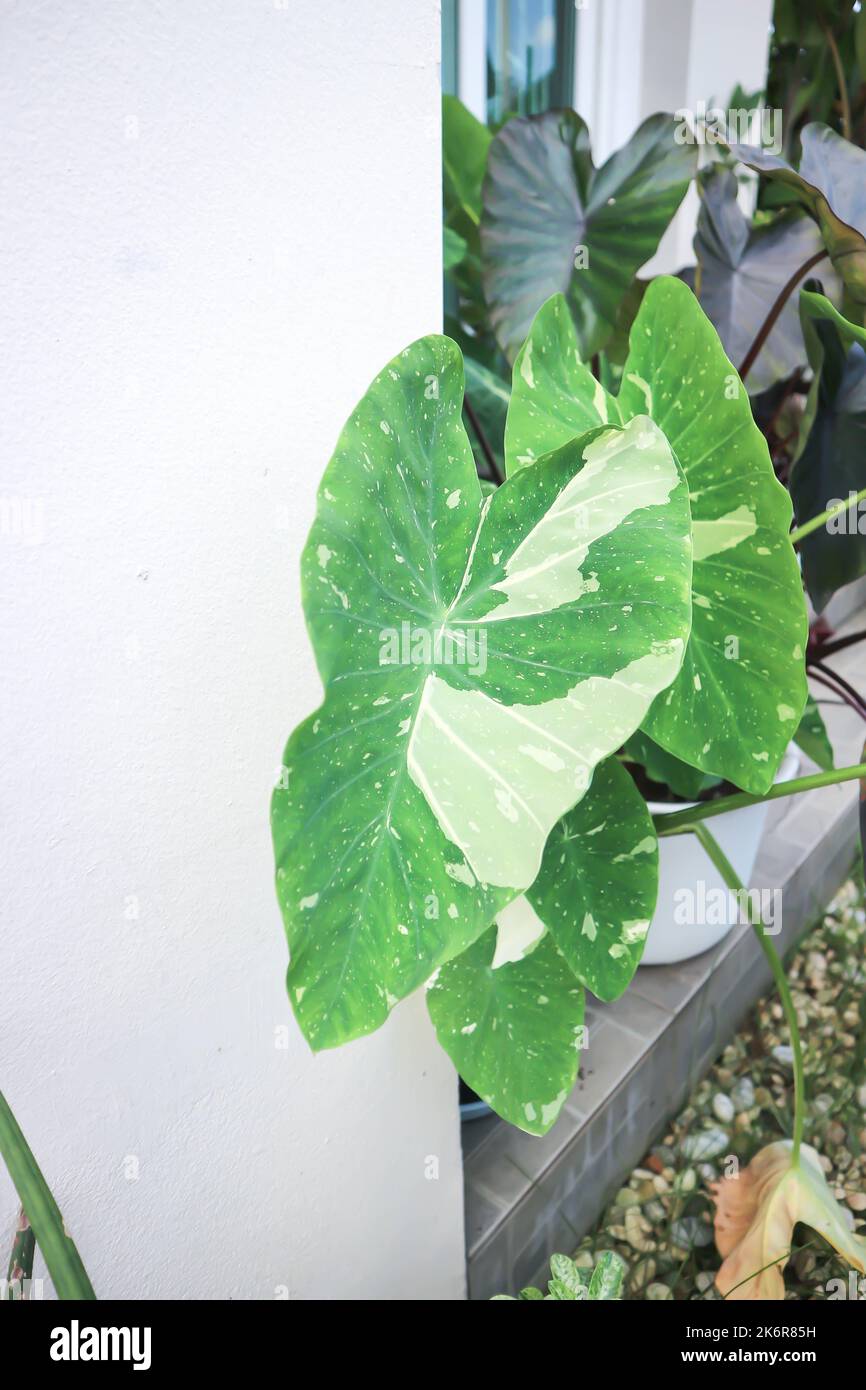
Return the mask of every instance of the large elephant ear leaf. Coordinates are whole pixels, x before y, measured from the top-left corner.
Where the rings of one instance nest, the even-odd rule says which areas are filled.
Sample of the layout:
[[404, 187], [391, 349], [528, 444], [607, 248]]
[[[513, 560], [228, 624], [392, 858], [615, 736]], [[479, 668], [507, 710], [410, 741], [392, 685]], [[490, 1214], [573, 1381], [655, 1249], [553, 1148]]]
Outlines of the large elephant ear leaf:
[[497, 930], [494, 926], [464, 953], [441, 968], [427, 992], [428, 1009], [441, 1045], [452, 1059], [461, 1077], [503, 1118], [531, 1134], [542, 1135], [551, 1128], [575, 1082], [583, 1038], [584, 992], [549, 935], [544, 935], [525, 957], [494, 967]]
[[[847, 321], [821, 293], [803, 291], [800, 297], [800, 312], [813, 375], [803, 426], [804, 441], [790, 475], [790, 488], [798, 524], [802, 524], [866, 486], [866, 330]], [[821, 612], [835, 592], [866, 573], [866, 537], [860, 532], [861, 515], [856, 509], [842, 512], [800, 541], [804, 579], [815, 610]]]
[[614, 757], [597, 767], [589, 793], [557, 823], [548, 839], [539, 875], [526, 895], [538, 918], [546, 925], [556, 945], [578, 979], [602, 1000], [614, 1000], [627, 988], [640, 961], [649, 924], [655, 909], [658, 884], [658, 842], [649, 812], [631, 777]]
[[556, 297], [542, 308], [516, 363], [506, 436], [507, 467], [513, 472], [533, 462], [533, 437], [547, 450], [592, 421], [626, 420], [646, 412], [664, 433], [688, 479], [693, 522], [693, 627], [682, 670], [671, 688], [656, 701], [642, 727], [667, 752], [705, 773], [723, 777], [758, 795], [767, 790], [800, 719], [806, 696], [804, 657], [807, 623], [798, 565], [789, 538], [792, 503], [775, 477], [765, 441], [754, 422], [747, 395], [714, 330], [691, 291], [680, 281], [663, 275], [651, 282], [634, 323], [618, 398], [606, 392], [581, 362], [562, 298]]
[[636, 272], [653, 255], [663, 233], [682, 200], [696, 167], [697, 146], [677, 140], [678, 122], [664, 113], [648, 117], [622, 149], [614, 153], [599, 171], [593, 167], [587, 127], [576, 113], [565, 109], [508, 121], [491, 144], [483, 193], [481, 240], [485, 296], [497, 339], [510, 360], [516, 355], [540, 306], [554, 293], [565, 293], [574, 319], [582, 356], [589, 357], [613, 335], [621, 303], [630, 290]]
[[[758, 334], [772, 305], [792, 275], [822, 248], [821, 236], [813, 221], [798, 210], [785, 212], [771, 223], [753, 229], [737, 202], [738, 184], [733, 171], [715, 166], [704, 180], [694, 247], [699, 266], [699, 297], [701, 306], [715, 327], [728, 357], [737, 365], [742, 362]], [[761, 392], [806, 363], [806, 353], [795, 300], [790, 297], [748, 375], [749, 392]]]
[[782, 158], [752, 146], [734, 144], [729, 147], [735, 158], [760, 173], [791, 188], [804, 206], [808, 208], [819, 226], [827, 251], [844, 286], [843, 308], [848, 318], [866, 325], [866, 153], [823, 123], [813, 122], [804, 126], [801, 134], [802, 156], [798, 172]]
[[586, 791], [595, 766], [635, 731], [654, 699], [677, 675], [690, 626], [690, 526], [686, 484], [664, 436], [648, 418], [588, 433], [483, 498], [461, 416], [463, 376], [459, 350], [448, 339], [430, 336], [407, 348], [377, 377], [347, 423], [320, 486], [316, 519], [302, 557], [305, 612], [325, 691], [324, 703], [290, 738], [272, 810], [279, 896], [290, 946], [289, 994], [301, 1027], [314, 1048], [333, 1046], [380, 1026], [395, 1002], [425, 982], [434, 969], [473, 943], [498, 911], [533, 883], [553, 823]]

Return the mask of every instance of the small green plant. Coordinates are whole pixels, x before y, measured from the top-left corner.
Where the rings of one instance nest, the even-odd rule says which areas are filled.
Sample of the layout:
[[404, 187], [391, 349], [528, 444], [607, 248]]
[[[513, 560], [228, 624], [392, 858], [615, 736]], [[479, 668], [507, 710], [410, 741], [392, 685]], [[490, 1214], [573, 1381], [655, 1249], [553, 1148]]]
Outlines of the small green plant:
[[96, 1296], [77, 1249], [67, 1231], [57, 1204], [29, 1146], [4, 1096], [0, 1092], [0, 1152], [16, 1188], [22, 1205], [22, 1216], [15, 1237], [9, 1266], [7, 1296], [16, 1299], [32, 1272], [34, 1241], [42, 1252], [59, 1300], [93, 1300]]
[[614, 1251], [603, 1252], [593, 1270], [579, 1266], [565, 1254], [554, 1254], [550, 1261], [551, 1274], [546, 1295], [532, 1285], [522, 1289], [516, 1299], [507, 1294], [495, 1295], [491, 1301], [550, 1301], [619, 1300], [626, 1267], [624, 1262]]

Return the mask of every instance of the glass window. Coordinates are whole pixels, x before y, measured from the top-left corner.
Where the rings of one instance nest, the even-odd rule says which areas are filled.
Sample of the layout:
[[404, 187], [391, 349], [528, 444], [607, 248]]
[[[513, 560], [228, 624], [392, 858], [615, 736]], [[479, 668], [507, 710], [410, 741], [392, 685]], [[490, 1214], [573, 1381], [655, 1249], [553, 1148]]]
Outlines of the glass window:
[[556, 107], [573, 105], [574, 65], [574, 0], [487, 0], [487, 123], [496, 126], [512, 114], [534, 114]]

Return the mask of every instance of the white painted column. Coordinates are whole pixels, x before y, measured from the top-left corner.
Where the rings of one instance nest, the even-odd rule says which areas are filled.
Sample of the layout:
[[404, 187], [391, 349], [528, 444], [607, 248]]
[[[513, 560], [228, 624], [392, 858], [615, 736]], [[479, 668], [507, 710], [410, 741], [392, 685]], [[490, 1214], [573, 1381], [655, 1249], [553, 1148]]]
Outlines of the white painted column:
[[[435, 1043], [421, 998], [403, 1004], [380, 1034], [314, 1059], [291, 1019], [283, 983], [287, 954], [273, 888], [267, 805], [287, 734], [321, 697], [300, 608], [298, 565], [320, 476], [344, 419], [379, 367], [406, 343], [441, 326], [439, 6], [430, 0], [276, 0], [93, 0], [85, 6], [12, 5], [4, 21], [2, 124], [5, 366], [2, 454], [3, 709], [3, 931], [0, 937], [0, 1083], [43, 1165], [101, 1297], [458, 1299], [464, 1290], [461, 1169], [455, 1073]], [[5, 1171], [0, 1172], [0, 1245], [11, 1233], [17, 1202]]]

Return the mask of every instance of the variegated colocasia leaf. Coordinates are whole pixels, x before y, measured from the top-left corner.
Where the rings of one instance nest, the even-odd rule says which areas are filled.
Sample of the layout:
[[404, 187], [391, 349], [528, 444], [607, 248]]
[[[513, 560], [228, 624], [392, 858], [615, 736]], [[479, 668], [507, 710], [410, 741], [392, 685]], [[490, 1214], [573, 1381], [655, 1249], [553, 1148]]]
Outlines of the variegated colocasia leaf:
[[599, 427], [483, 498], [461, 417], [463, 374], [459, 350], [447, 338], [429, 337], [406, 349], [377, 377], [348, 422], [320, 485], [317, 516], [302, 559], [305, 612], [326, 694], [323, 705], [290, 738], [272, 811], [278, 890], [290, 945], [289, 994], [302, 1029], [315, 1049], [335, 1045], [380, 1026], [394, 1004], [475, 941], [500, 909], [535, 879], [549, 830], [585, 791], [594, 767], [636, 729], [654, 699], [677, 675], [690, 626], [690, 524], [685, 483], [665, 437], [646, 416], [621, 428]]
[[554, 1123], [576, 1079], [583, 1032], [584, 991], [547, 933], [520, 959], [494, 966], [497, 931], [495, 925], [464, 953], [444, 965], [435, 976], [427, 995], [428, 1008], [440, 1043], [452, 1059], [461, 1077], [505, 1120], [536, 1136], [546, 1133]]
[[649, 414], [666, 436], [688, 479], [693, 522], [694, 565], [692, 633], [681, 673], [670, 689], [656, 701], [642, 727], [660, 746], [703, 772], [724, 777], [755, 794], [766, 792], [799, 722], [806, 696], [804, 657], [807, 623], [798, 565], [789, 538], [792, 503], [775, 477], [765, 441], [754, 422], [746, 392], [692, 292], [680, 280], [660, 276], [649, 285], [633, 326], [619, 396], [609, 395], [582, 362], [566, 301], [556, 295], [541, 309], [514, 367], [512, 401], [506, 429], [506, 466], [512, 475], [573, 435], [604, 422], [623, 422], [642, 412]]
[[658, 841], [646, 804], [626, 770], [612, 757], [597, 767], [589, 793], [555, 826], [547, 842], [539, 874], [526, 895], [537, 916], [544, 922], [572, 971], [599, 999], [614, 1000], [627, 988], [638, 965], [656, 903], [658, 884]]
[[481, 226], [481, 250], [485, 297], [498, 341], [511, 360], [519, 349], [540, 306], [555, 292], [567, 295], [583, 356], [587, 357], [602, 347], [614, 332], [621, 303], [630, 290], [637, 270], [653, 255], [661, 237], [684, 196], [697, 164], [697, 146], [676, 140], [679, 123], [671, 116], [659, 113], [646, 119], [623, 148], [615, 152], [599, 170], [593, 166], [587, 126], [574, 111], [562, 110], [510, 120], [493, 140], [488, 153]]

